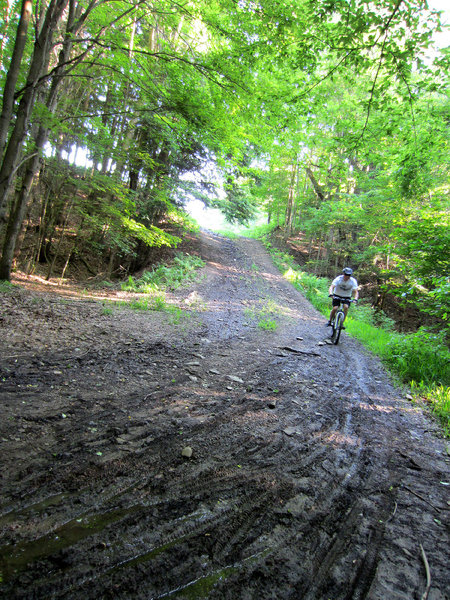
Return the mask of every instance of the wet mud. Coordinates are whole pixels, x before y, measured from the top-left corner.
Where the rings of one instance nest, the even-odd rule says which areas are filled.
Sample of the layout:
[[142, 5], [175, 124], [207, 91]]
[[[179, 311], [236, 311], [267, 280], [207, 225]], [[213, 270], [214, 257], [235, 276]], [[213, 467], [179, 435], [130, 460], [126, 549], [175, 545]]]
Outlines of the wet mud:
[[207, 262], [200, 279], [188, 289], [180, 289], [169, 298], [183, 313], [134, 312], [128, 309], [106, 311], [100, 300], [22, 289], [1, 295], [0, 419], [1, 467], [0, 520], [0, 594], [7, 599], [230, 599], [376, 600], [449, 599], [448, 544], [449, 476], [447, 446], [434, 422], [396, 387], [377, 359], [344, 334], [339, 346], [327, 346], [325, 320], [276, 270], [263, 247], [254, 240], [231, 240], [203, 231], [197, 251]]

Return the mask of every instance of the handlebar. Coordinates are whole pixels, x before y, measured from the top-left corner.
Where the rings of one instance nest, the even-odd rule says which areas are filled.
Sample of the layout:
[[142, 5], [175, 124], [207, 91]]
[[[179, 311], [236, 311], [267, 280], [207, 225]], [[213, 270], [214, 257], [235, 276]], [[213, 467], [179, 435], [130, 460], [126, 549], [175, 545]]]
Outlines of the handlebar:
[[346, 297], [342, 297], [335, 294], [329, 294], [328, 297], [333, 298], [335, 298], [341, 300], [347, 300], [351, 302], [349, 303], [357, 303], [359, 299], [355, 299]]

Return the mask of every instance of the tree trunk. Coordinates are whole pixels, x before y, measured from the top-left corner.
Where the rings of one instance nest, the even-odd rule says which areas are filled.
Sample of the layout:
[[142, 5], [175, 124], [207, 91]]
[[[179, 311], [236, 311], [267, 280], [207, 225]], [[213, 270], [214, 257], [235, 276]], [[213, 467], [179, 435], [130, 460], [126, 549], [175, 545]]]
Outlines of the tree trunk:
[[318, 246], [317, 256], [316, 261], [314, 267], [314, 274], [316, 275], [318, 274], [320, 258], [321, 254], [322, 246], [322, 232], [321, 232], [319, 237]]
[[7, 0], [6, 5], [3, 10], [3, 29], [4, 33], [0, 40], [0, 71], [6, 71], [3, 59], [8, 39], [8, 34], [7, 36], [9, 21], [10, 23], [12, 13], [16, 8], [12, 1], [13, 0]]
[[18, 196], [13, 206], [6, 231], [5, 236], [0, 263], [0, 280], [5, 280], [10, 281], [12, 265], [17, 238], [19, 234], [24, 217], [26, 208], [26, 204], [21, 203]]
[[27, 33], [32, 11], [32, 0], [23, 0], [21, 10], [21, 14], [17, 30], [14, 48], [4, 86], [2, 111], [0, 117], [0, 158], [3, 156], [14, 106], [14, 95], [17, 82], [20, 71], [20, 67], [27, 38]]
[[18, 107], [16, 121], [4, 155], [0, 171], [0, 222], [5, 220], [8, 205], [9, 195], [15, 181], [19, 164], [23, 143], [25, 139], [30, 116], [35, 103], [40, 80], [47, 70], [52, 46], [53, 37], [58, 23], [69, 0], [51, 0], [46, 12], [45, 19], [36, 42], [24, 92]]
[[[71, 212], [73, 200], [68, 209], [68, 211], [61, 230], [60, 236], [55, 252], [55, 254], [47, 272], [46, 280], [48, 281], [52, 275], [54, 267], [58, 258], [60, 254], [60, 250], [64, 236], [67, 224], [68, 224]], [[72, 251], [71, 249], [70, 253], [71, 255]]]
[[[306, 173], [304, 179], [302, 195], [300, 196], [299, 188], [300, 184], [300, 179], [299, 172], [298, 170], [297, 177], [297, 196], [299, 199], [296, 210], [297, 215], [296, 216], [297, 230], [301, 230], [302, 208], [303, 207], [308, 187], [308, 177]], [[299, 167], [300, 170], [300, 164]], [[294, 224], [295, 227], [295, 221]]]
[[285, 230], [287, 237], [291, 234], [293, 226], [294, 211], [295, 193], [295, 181], [297, 170], [297, 161], [292, 166], [288, 196], [288, 200], [286, 209], [285, 224]]
[[[22, 221], [26, 211], [27, 203], [34, 178], [35, 171], [40, 158], [36, 155], [30, 159], [31, 165], [27, 169], [23, 179], [21, 188], [17, 196], [14, 209], [9, 218], [9, 223], [6, 234], [4, 248], [0, 262], [1, 266], [0, 271], [2, 275], [0, 278], [9, 280], [11, 275], [6, 273], [6, 269], [11, 268], [12, 264], [12, 256], [14, 252], [18, 235], [21, 229]], [[14, 222], [19, 218], [22, 220], [18, 223]], [[10, 257], [10, 246], [12, 246], [12, 254]], [[6, 249], [6, 257], [5, 254], [5, 247]]]
[[114, 268], [114, 264], [116, 256], [116, 248], [111, 247], [110, 251], [109, 260], [106, 275], [106, 279], [109, 280], [111, 279]]
[[[18, 214], [24, 216], [33, 182], [39, 168], [40, 158], [40, 154], [48, 138], [49, 129], [41, 126], [39, 129], [35, 138], [35, 151], [28, 162], [17, 201], [18, 205], [12, 218], [15, 219]], [[73, 23], [75, 18], [74, 2], [70, 0], [71, 8], [66, 27], [66, 37], [58, 59], [58, 67], [62, 68], [68, 59], [72, 48]], [[50, 113], [54, 112], [57, 101], [57, 92], [61, 82], [61, 77], [55, 77], [52, 82], [46, 103], [46, 105]], [[7, 256], [2, 271], [4, 276], [8, 264], [12, 264]], [[16, 239], [10, 236], [8, 244], [16, 244]], [[45, 64], [45, 71], [49, 65]], [[61, 0], [61, 2], [67, 2], [67, 0]], [[10, 231], [15, 230], [15, 227]], [[49, 52], [47, 57], [49, 59]], [[5, 278], [9, 279], [9, 276]]]
[[[108, 86], [106, 95], [105, 106], [104, 110], [105, 114], [102, 118], [102, 122], [105, 127], [108, 125], [108, 118], [106, 115], [109, 111], [113, 101], [112, 100], [113, 95], [111, 90], [113, 83], [111, 82]], [[101, 174], [104, 175], [107, 173], [108, 169], [112, 156], [113, 145], [111, 142], [111, 147], [109, 152], [106, 150], [103, 155], [102, 160]], [[112, 139], [115, 134], [117, 128], [118, 122], [118, 117], [117, 115], [113, 117], [112, 122], [109, 127], [109, 132]]]
[[317, 181], [313, 173], [310, 168], [311, 167], [306, 167], [306, 172], [310, 180], [317, 195], [322, 202], [325, 198], [325, 195], [321, 187]]
[[62, 285], [62, 284], [66, 270], [68, 266], [70, 259], [75, 248], [75, 244], [73, 244], [69, 251], [66, 261], [63, 268], [60, 276], [58, 285]]

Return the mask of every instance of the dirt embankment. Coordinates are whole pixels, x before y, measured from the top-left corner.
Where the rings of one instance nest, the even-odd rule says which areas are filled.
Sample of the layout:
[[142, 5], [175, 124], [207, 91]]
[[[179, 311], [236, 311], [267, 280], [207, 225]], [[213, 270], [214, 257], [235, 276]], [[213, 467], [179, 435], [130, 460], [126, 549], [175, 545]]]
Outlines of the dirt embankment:
[[156, 599], [163, 598], [349, 600], [448, 599], [448, 454], [434, 424], [396, 390], [378, 361], [345, 335], [340, 346], [322, 345], [326, 334], [323, 318], [277, 272], [261, 245], [251, 240], [232, 241], [203, 232], [200, 251], [207, 264], [198, 283], [170, 298], [185, 314], [106, 310], [98, 300], [22, 289], [2, 296], [0, 378], [1, 505], [0, 592], [8, 599]]

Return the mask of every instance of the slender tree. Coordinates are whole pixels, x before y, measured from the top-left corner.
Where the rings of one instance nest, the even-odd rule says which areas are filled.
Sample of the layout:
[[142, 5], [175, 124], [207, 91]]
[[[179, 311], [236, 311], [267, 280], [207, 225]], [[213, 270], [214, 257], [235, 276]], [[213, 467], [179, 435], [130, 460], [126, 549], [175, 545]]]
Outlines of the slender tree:
[[7, 73], [3, 93], [2, 110], [0, 116], [0, 159], [3, 155], [14, 107], [14, 96], [19, 75], [24, 51], [27, 39], [27, 34], [32, 12], [32, 0], [23, 0], [21, 8], [20, 18], [15, 38], [15, 43], [11, 59]]

